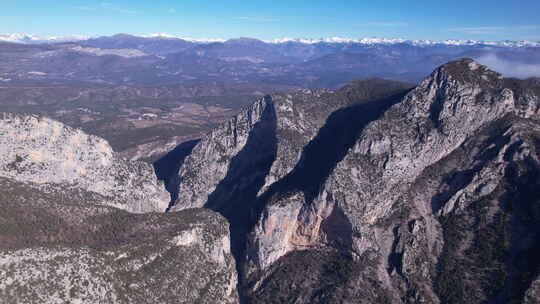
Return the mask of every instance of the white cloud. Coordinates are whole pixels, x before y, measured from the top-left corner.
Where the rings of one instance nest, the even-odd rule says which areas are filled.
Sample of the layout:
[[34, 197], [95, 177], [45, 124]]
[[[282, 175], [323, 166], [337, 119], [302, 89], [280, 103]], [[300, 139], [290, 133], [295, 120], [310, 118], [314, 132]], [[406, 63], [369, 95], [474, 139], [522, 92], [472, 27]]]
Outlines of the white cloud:
[[502, 74], [507, 77], [527, 78], [532, 77], [540, 77], [540, 64], [529, 64], [518, 62], [505, 60], [500, 58], [494, 54], [489, 54], [475, 59], [480, 63], [487, 66], [491, 69], [496, 71]]
[[134, 15], [139, 14], [142, 12], [135, 10], [120, 8], [113, 8], [112, 10], [120, 13]]

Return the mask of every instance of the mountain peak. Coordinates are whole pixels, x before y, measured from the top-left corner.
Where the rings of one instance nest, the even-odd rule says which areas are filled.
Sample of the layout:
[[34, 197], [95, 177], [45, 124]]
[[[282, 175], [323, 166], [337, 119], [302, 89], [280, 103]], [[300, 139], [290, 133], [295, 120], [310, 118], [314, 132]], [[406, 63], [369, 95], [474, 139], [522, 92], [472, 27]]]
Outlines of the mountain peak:
[[446, 75], [453, 79], [463, 83], [479, 84], [484, 86], [499, 87], [502, 79], [502, 75], [477, 62], [470, 58], [463, 58], [447, 63], [439, 67], [434, 73]]

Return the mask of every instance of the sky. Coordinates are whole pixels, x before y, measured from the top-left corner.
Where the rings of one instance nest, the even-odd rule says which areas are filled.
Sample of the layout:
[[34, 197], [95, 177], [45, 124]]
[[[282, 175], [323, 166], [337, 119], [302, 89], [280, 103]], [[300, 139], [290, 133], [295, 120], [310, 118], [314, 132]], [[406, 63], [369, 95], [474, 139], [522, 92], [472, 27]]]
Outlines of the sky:
[[468, 40], [523, 40], [540, 41], [540, 0], [492, 1], [483, 0], [423, 1], [412, 0], [404, 1], [374, 1], [352, 0], [347, 1], [291, 0], [242, 0], [115, 0], [97, 1], [63, 0], [48, 1], [40, 0], [0, 0], [0, 34], [23, 33], [50, 36], [78, 34], [95, 36], [121, 33], [138, 34], [167, 33], [181, 37], [202, 38], [227, 38], [248, 37], [263, 39], [290, 38], [314, 38], [337, 37], [355, 38], [372, 37], [443, 40], [450, 39]]

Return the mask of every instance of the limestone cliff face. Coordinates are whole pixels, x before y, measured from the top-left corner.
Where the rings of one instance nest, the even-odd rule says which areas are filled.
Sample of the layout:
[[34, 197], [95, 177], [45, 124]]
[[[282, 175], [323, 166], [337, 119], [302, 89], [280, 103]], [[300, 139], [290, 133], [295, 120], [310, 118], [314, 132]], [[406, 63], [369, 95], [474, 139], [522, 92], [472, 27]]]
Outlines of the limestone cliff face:
[[104, 197], [101, 204], [113, 206], [133, 212], [161, 212], [167, 208], [169, 196], [155, 176], [151, 167], [143, 162], [127, 161], [116, 155], [105, 140], [66, 126], [61, 123], [45, 117], [5, 113], [0, 113], [0, 176], [23, 182], [30, 182], [45, 188], [49, 185], [62, 185], [67, 188], [79, 188], [99, 194]]
[[350, 101], [342, 94], [327, 90], [305, 90], [296, 93], [269, 95], [259, 100], [232, 119], [213, 130], [196, 145], [190, 155], [185, 158], [178, 174], [179, 190], [178, 198], [174, 203], [172, 211], [195, 207], [207, 207], [221, 210], [227, 209], [242, 195], [242, 201], [251, 200], [265, 191], [269, 186], [289, 173], [298, 162], [302, 149], [317, 133], [334, 110], [347, 105]]
[[536, 279], [531, 285], [529, 289], [527, 291], [525, 295], [524, 303], [527, 304], [533, 304], [540, 303], [540, 280]]
[[[300, 161], [302, 151], [314, 138], [335, 111], [352, 105], [356, 102], [389, 96], [410, 86], [397, 82], [374, 79], [370, 80], [372, 92], [362, 91], [363, 95], [358, 96], [354, 86], [346, 87], [340, 91], [324, 90], [304, 90], [293, 93], [268, 95], [242, 111], [235, 117], [215, 129], [201, 140], [183, 162], [178, 174], [180, 182], [178, 199], [175, 203], [173, 210], [204, 206], [216, 196], [223, 200], [223, 196], [234, 192], [236, 188], [246, 187], [259, 177], [263, 179], [262, 185], [258, 185], [256, 194], [260, 195], [272, 184], [289, 174]], [[241, 185], [228, 185], [227, 181], [242, 179]], [[337, 115], [334, 120], [351, 118]]]
[[[275, 113], [271, 101], [266, 98], [257, 101], [250, 107], [245, 109], [234, 118], [214, 130], [200, 141], [193, 149], [190, 155], [185, 159], [184, 164], [180, 169], [179, 176], [181, 182], [178, 200], [183, 203], [174, 207], [176, 210], [195, 207], [203, 207], [209, 199], [209, 195], [218, 190], [220, 182], [227, 179], [228, 170], [230, 166], [244, 167], [256, 164], [265, 160], [272, 151], [268, 151], [268, 143], [271, 139], [268, 135], [272, 130], [272, 125], [275, 121]], [[247, 145], [255, 147], [241, 158], [237, 156]], [[255, 138], [259, 141], [255, 144], [249, 140]], [[244, 177], [248, 180], [252, 177]]]
[[[203, 206], [221, 212], [231, 224], [233, 250], [238, 266], [242, 294], [257, 303], [272, 302], [276, 295], [293, 297], [297, 303], [335, 303], [362, 298], [365, 302], [418, 303], [481, 303], [485, 301], [500, 303], [531, 298], [536, 292], [535, 281], [540, 270], [532, 257], [540, 247], [537, 241], [540, 216], [538, 212], [539, 162], [540, 125], [538, 121], [540, 86], [537, 80], [507, 79], [468, 58], [441, 66], [411, 91], [404, 85], [381, 81], [354, 83], [338, 91], [306, 91], [288, 95], [275, 94], [267, 97], [200, 141], [180, 169], [180, 195], [173, 210]], [[465, 273], [471, 280], [461, 280], [456, 273]], [[522, 256], [531, 257], [526, 263], [520, 262]]]
[[[481, 127], [488, 122], [496, 120], [513, 111], [514, 100], [511, 90], [498, 88], [501, 77], [470, 60], [452, 63], [437, 70], [397, 104], [388, 110], [383, 117], [367, 125], [342, 161], [338, 163], [319, 195], [310, 205], [291, 203], [297, 206], [291, 214], [305, 220], [301, 224], [309, 227], [299, 227], [294, 237], [303, 241], [298, 244], [292, 243], [285, 245], [270, 240], [268, 246], [263, 246], [267, 251], [271, 244], [292, 250], [299, 246], [318, 245], [324, 237], [320, 228], [321, 220], [327, 218], [339, 199], [339, 207], [353, 227], [361, 227], [367, 224], [373, 225], [393, 212], [392, 205], [414, 179], [429, 165], [441, 159], [458, 147]], [[355, 244], [354, 252], [361, 253], [374, 246], [363, 236], [362, 241]], [[277, 200], [270, 208], [278, 204], [290, 209], [288, 196]], [[461, 76], [479, 80], [478, 83], [457, 79]], [[452, 75], [452, 68], [471, 75]], [[261, 228], [270, 234], [262, 221]], [[300, 197], [300, 202], [306, 201], [305, 197]], [[288, 250], [281, 250], [281, 255], [285, 254]]]
[[[490, 266], [480, 266], [476, 273], [459, 268], [474, 278], [458, 286], [453, 286], [453, 280], [460, 280], [452, 273], [467, 254], [480, 255], [474, 250], [479, 246], [485, 246], [490, 255], [493, 247], [502, 246], [501, 251], [527, 252], [538, 245], [523, 245], [535, 233], [502, 232], [502, 238], [514, 238], [514, 243], [495, 244], [497, 239], [482, 240], [482, 235], [491, 231], [501, 216], [509, 217], [516, 216], [496, 204], [509, 204], [503, 185], [514, 184], [523, 185], [507, 175], [514, 174], [515, 178], [537, 174], [539, 123], [534, 118], [538, 118], [538, 87], [524, 93], [506, 86], [501, 76], [470, 60], [462, 60], [442, 66], [377, 120], [373, 121], [362, 130], [354, 144], [328, 177], [314, 198], [307, 197], [305, 191], [277, 191], [269, 200], [256, 227], [250, 236], [250, 271], [255, 279], [255, 293], [263, 286], [265, 269], [290, 252], [309, 249], [333, 248], [351, 256], [352, 260], [367, 260], [375, 266], [372, 278], [388, 288], [387, 295], [396, 302], [481, 302], [494, 297], [494, 287], [501, 302], [523, 297], [523, 291], [507, 282], [487, 283], [481, 279], [484, 274], [507, 276], [515, 279], [521, 275], [509, 257], [495, 259]], [[458, 228], [447, 223], [451, 217], [455, 225], [473, 225], [468, 218], [482, 216], [476, 211], [468, 211], [485, 200], [492, 200], [485, 208], [490, 212], [483, 225], [464, 228], [467, 241], [449, 235]], [[520, 208], [537, 208], [535, 199], [530, 197]], [[506, 218], [502, 225], [528, 226]], [[362, 288], [366, 282], [358, 279], [356, 288]], [[538, 187], [539, 179], [532, 178], [531, 183]], [[489, 272], [488, 267], [497, 267], [496, 271]], [[457, 243], [464, 248], [454, 249]], [[446, 259], [459, 260], [452, 263]]]

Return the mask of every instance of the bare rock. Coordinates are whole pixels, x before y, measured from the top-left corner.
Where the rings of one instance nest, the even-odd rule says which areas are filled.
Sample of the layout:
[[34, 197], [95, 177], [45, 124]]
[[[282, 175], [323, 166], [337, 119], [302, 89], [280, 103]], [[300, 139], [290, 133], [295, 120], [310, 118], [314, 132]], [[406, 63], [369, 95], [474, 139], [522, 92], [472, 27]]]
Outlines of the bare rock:
[[0, 176], [23, 182], [30, 182], [38, 185], [44, 189], [49, 185], [62, 185], [67, 188], [79, 188], [102, 195], [104, 199], [101, 204], [113, 206], [133, 212], [161, 212], [167, 208], [169, 196], [162, 186], [157, 180], [151, 166], [142, 162], [128, 161], [119, 157], [112, 149], [106, 141], [98, 137], [86, 134], [79, 130], [66, 126], [59, 122], [40, 116], [4, 113], [0, 115]]

